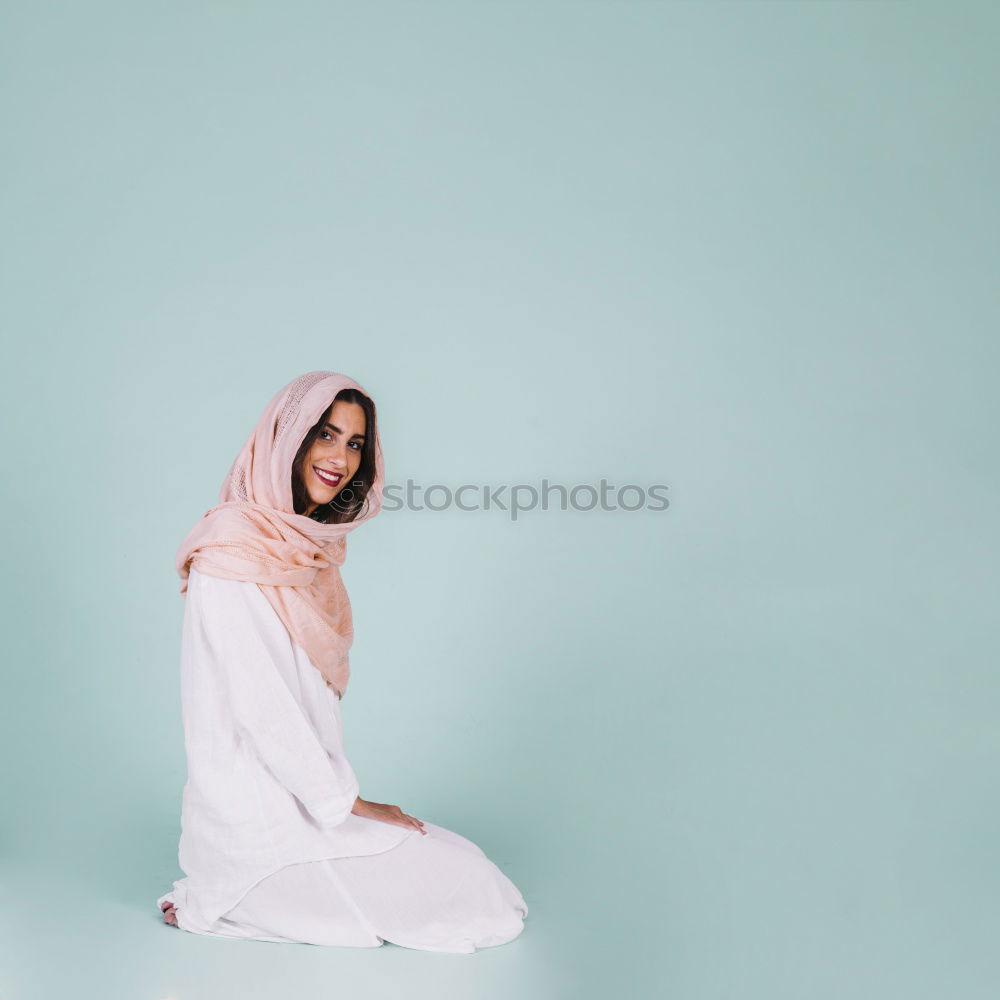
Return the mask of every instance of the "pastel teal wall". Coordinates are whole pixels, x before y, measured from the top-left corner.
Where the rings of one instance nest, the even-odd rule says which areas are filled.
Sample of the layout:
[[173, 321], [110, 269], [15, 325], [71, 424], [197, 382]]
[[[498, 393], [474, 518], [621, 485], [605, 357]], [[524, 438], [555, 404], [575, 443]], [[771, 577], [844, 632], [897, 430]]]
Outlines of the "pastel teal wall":
[[[0, 13], [3, 255], [7, 643], [2, 800], [4, 998], [310, 997], [647, 998], [686, 1000], [872, 1000], [996, 996], [998, 915], [997, 441], [998, 11], [990, 5], [892, 2], [588, 3], [7, 3]], [[464, 960], [390, 948], [370, 952], [219, 941], [166, 928], [154, 903], [174, 878], [184, 764], [177, 675], [182, 604], [172, 558], [182, 537], [215, 499], [228, 466], [271, 395], [294, 376], [317, 367], [350, 373], [375, 395], [391, 483], [667, 485], [666, 511], [388, 511], [351, 537], [345, 573], [358, 628], [344, 726], [363, 794], [473, 838], [521, 888], [532, 912], [518, 941]]]

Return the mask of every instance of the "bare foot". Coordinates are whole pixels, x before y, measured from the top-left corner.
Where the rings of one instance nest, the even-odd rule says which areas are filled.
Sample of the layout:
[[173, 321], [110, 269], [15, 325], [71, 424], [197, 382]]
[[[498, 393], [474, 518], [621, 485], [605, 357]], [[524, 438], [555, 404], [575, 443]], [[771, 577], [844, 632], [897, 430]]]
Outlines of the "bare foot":
[[164, 914], [164, 919], [166, 923], [174, 926], [178, 926], [175, 905], [167, 900], [161, 905], [161, 909]]

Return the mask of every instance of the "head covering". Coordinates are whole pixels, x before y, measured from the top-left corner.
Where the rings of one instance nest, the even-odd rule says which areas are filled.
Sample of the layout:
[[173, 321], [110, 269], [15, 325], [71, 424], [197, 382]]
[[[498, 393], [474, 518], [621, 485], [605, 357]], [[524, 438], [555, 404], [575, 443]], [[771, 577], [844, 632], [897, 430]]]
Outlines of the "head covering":
[[377, 428], [366, 427], [366, 446], [375, 448], [375, 474], [362, 511], [351, 521], [326, 525], [293, 510], [292, 462], [307, 433], [329, 409], [338, 391], [350, 387], [370, 396], [358, 383], [343, 374], [314, 370], [297, 378], [276, 393], [233, 463], [221, 489], [218, 504], [206, 512], [181, 543], [174, 561], [181, 580], [180, 594], [186, 595], [190, 566], [210, 576], [256, 582], [290, 634], [341, 698], [345, 691], [350, 671], [348, 651], [354, 638], [351, 607], [339, 570], [346, 557], [346, 534], [376, 516], [381, 509], [384, 480], [383, 458]]

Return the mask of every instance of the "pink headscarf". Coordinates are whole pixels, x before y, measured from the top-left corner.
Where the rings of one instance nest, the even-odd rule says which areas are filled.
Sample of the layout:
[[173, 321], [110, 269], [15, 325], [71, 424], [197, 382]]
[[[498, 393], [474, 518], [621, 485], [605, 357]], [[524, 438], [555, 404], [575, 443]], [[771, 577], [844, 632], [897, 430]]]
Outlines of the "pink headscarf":
[[363, 511], [352, 521], [327, 525], [293, 512], [292, 462], [307, 433], [329, 409], [338, 391], [349, 387], [369, 395], [357, 382], [342, 374], [317, 370], [296, 378], [275, 395], [232, 465], [220, 492], [218, 505], [207, 511], [182, 542], [174, 560], [182, 581], [180, 593], [186, 595], [190, 565], [210, 576], [256, 582], [298, 645], [342, 699], [350, 672], [348, 652], [354, 637], [350, 603], [339, 570], [346, 556], [346, 534], [381, 511], [384, 480], [383, 458], [377, 428], [366, 428], [366, 446], [375, 448], [375, 474]]

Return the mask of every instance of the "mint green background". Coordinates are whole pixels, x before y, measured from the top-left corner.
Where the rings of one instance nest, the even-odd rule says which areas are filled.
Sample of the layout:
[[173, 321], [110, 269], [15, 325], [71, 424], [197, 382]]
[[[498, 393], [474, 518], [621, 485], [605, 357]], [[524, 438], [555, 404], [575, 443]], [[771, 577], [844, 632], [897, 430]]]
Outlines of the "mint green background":
[[[675, 998], [689, 1000], [995, 997], [998, 982], [997, 375], [997, 10], [986, 5], [933, 3], [542, 3], [7, 3], [0, 14], [5, 449], [6, 607], [0, 995], [6, 1000], [269, 997]], [[672, 506], [664, 513], [532, 512], [513, 524], [501, 512], [387, 513], [352, 536], [345, 570], [358, 632], [343, 717], [362, 793], [473, 838], [523, 890], [531, 913], [518, 941], [471, 957], [222, 941], [167, 929], [154, 903], [174, 878], [184, 762], [177, 676], [182, 605], [172, 559], [182, 537], [210, 505], [237, 450], [277, 387], [315, 367], [348, 372], [376, 396], [391, 482], [669, 483]]]

